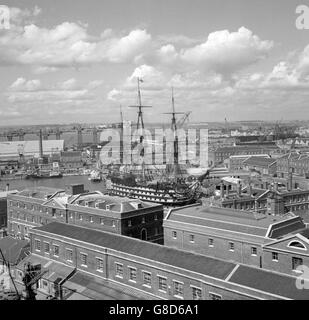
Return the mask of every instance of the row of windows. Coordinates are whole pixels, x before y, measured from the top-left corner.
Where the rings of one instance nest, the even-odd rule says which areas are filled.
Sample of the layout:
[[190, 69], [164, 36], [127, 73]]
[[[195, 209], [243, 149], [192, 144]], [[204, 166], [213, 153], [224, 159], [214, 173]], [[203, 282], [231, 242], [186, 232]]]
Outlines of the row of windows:
[[[176, 297], [184, 298], [184, 283], [179, 281], [173, 280], [172, 294]], [[170, 288], [167, 283], [167, 278], [163, 276], [157, 275], [158, 290], [166, 294]], [[147, 271], [142, 271], [142, 284], [145, 286], [150, 288], [152, 285], [152, 273]], [[123, 264], [115, 262], [115, 276], [123, 279], [124, 275], [124, 269]], [[137, 268], [128, 266], [129, 281], [133, 282], [137, 282]], [[192, 287], [192, 297], [194, 300], [198, 300], [202, 299], [202, 289], [197, 287]], [[215, 300], [221, 300], [221, 296], [210, 292], [210, 299]]]
[[[235, 246], [234, 242], [229, 242], [228, 245], [228, 249], [233, 252], [235, 248]], [[208, 238], [208, 246], [210, 247], [214, 247], [214, 239], [212, 238]], [[257, 255], [257, 248], [255, 247], [251, 247], [251, 255]], [[191, 234], [189, 236], [189, 241], [192, 243], [196, 242], [195, 241], [195, 235]], [[172, 231], [172, 235], [174, 239], [177, 239], [177, 233], [176, 231]]]

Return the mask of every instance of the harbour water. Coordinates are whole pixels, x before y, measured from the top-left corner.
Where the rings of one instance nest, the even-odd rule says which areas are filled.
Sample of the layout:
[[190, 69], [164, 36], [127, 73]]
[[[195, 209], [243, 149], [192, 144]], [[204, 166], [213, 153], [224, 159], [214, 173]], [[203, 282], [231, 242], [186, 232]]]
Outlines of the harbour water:
[[0, 190], [6, 190], [6, 185], [8, 182], [10, 190], [22, 190], [31, 187], [43, 186], [57, 188], [65, 188], [73, 184], [84, 184], [85, 190], [94, 191], [96, 190], [101, 191], [105, 191], [105, 185], [104, 181], [102, 182], [92, 182], [88, 180], [88, 176], [65, 176], [61, 178], [47, 179], [19, 179], [6, 181], [4, 180], [0, 180]]

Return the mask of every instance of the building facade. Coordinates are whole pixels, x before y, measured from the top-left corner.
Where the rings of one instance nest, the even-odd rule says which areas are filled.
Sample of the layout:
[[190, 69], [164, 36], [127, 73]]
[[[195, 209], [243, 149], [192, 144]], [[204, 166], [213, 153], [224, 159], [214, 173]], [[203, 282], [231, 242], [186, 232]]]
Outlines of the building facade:
[[[139, 298], [149, 299], [190, 300], [217, 300], [226, 299], [230, 300], [273, 299], [308, 299], [309, 293], [305, 290], [298, 290], [293, 284], [294, 278], [280, 274], [238, 264], [180, 250], [115, 234], [55, 222], [44, 226], [35, 228], [30, 231], [31, 254], [19, 266], [19, 271], [16, 276], [16, 281], [20, 283], [23, 276], [23, 265], [27, 263], [40, 264], [45, 273], [38, 283], [38, 291], [43, 292], [47, 295], [55, 295], [55, 279], [58, 279], [57, 286], [58, 296], [64, 297], [70, 297], [70, 288], [74, 288], [76, 294], [85, 298], [103, 299], [106, 286], [111, 285]], [[280, 286], [269, 286], [269, 279], [270, 275], [275, 283], [280, 277]], [[82, 284], [81, 279], [87, 279], [87, 285]]]
[[222, 208], [195, 206], [179, 209], [171, 209], [164, 221], [164, 235], [165, 245], [179, 249], [239, 263], [295, 276], [299, 275], [298, 265], [308, 265], [309, 261], [309, 241], [308, 239], [309, 231], [301, 218], [292, 214], [284, 217], [279, 217], [251, 214], [234, 210]]
[[21, 238], [29, 238], [29, 230], [34, 227], [44, 225], [54, 221], [58, 221], [72, 225], [77, 225], [99, 230], [122, 234], [148, 241], [163, 243], [163, 205], [145, 203], [139, 200], [107, 196], [98, 191], [94, 192], [83, 193], [83, 189], [77, 188], [69, 194], [64, 190], [39, 187], [34, 189], [28, 189], [8, 197], [8, 233], [13, 236]]

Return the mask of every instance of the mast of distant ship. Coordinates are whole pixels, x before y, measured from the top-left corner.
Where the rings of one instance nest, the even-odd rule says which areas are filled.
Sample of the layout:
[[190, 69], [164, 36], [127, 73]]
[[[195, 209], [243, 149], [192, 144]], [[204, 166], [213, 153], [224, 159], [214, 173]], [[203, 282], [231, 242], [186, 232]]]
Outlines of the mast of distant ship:
[[172, 115], [172, 119], [171, 128], [173, 132], [174, 136], [174, 142], [173, 140], [174, 150], [173, 156], [174, 162], [174, 174], [178, 173], [177, 172], [179, 160], [179, 156], [178, 141], [177, 129], [176, 114], [185, 114], [182, 112], [175, 112], [175, 103], [174, 99], [173, 86], [172, 89], [172, 112], [166, 113], [164, 114], [170, 114]]
[[[143, 106], [142, 103], [141, 98], [140, 83], [144, 81], [141, 78], [137, 77], [137, 81], [138, 97], [138, 105], [136, 106], [129, 106], [131, 107], [138, 108], [137, 114], [138, 113], [137, 127], [137, 131], [138, 133], [141, 128], [142, 130], [142, 135], [141, 133], [139, 144], [142, 145], [144, 138], [143, 133], [144, 135], [144, 124], [142, 108], [151, 108], [151, 106]], [[145, 178], [144, 161], [144, 148], [142, 147], [140, 154], [142, 158], [142, 169], [143, 179]]]

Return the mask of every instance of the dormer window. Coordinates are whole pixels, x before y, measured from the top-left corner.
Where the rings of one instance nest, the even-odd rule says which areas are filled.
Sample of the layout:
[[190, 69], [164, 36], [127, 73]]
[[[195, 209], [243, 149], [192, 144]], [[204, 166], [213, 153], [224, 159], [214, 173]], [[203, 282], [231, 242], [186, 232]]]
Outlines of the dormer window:
[[307, 250], [306, 246], [302, 243], [299, 241], [294, 241], [296, 240], [292, 241], [288, 244], [288, 247], [296, 248], [298, 249]]

